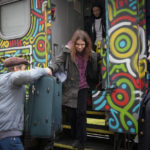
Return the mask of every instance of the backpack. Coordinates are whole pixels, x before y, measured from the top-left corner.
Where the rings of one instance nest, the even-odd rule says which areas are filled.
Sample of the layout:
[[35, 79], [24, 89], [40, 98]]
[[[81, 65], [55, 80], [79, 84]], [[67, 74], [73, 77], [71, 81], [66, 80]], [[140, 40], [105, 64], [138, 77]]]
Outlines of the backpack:
[[91, 90], [95, 90], [96, 89], [101, 90], [102, 88], [102, 77], [101, 66], [100, 62], [101, 58], [100, 54], [95, 52], [92, 52], [92, 57], [88, 60], [87, 64], [86, 73], [86, 79], [89, 86]]

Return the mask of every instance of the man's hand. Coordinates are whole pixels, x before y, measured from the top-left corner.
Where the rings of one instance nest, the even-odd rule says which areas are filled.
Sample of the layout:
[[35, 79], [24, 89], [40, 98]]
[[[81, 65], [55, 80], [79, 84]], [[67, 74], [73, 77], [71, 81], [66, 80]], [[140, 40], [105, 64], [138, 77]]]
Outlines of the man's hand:
[[52, 74], [52, 70], [51, 69], [47, 67], [48, 68], [44, 68], [47, 70], [49, 76], [50, 75], [51, 77]]

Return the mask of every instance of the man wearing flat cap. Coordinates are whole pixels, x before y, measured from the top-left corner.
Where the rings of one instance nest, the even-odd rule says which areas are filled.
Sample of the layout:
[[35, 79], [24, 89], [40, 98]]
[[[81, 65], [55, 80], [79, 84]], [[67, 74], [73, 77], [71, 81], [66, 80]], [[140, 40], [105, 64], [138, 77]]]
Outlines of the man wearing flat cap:
[[24, 126], [24, 107], [25, 91], [24, 84], [29, 83], [39, 78], [44, 75], [51, 75], [51, 70], [48, 68], [37, 68], [29, 70], [25, 70], [26, 66], [29, 63], [25, 59], [16, 57], [12, 57], [7, 59], [4, 61], [4, 66], [7, 67], [7, 73], [5, 74], [1, 74], [0, 77], [0, 150], [22, 150], [24, 149], [20, 139]]

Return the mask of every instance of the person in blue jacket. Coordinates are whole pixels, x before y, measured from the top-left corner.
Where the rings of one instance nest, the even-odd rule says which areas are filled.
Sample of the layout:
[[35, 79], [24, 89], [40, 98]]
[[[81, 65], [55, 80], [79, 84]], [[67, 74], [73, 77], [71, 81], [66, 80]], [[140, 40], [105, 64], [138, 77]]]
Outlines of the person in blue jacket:
[[22, 134], [24, 126], [24, 109], [25, 89], [24, 84], [29, 83], [39, 78], [44, 75], [50, 75], [51, 73], [49, 68], [38, 68], [29, 70], [25, 70], [28, 63], [25, 59], [16, 57], [12, 57], [7, 59], [4, 61], [4, 66], [7, 67], [7, 73], [5, 74], [1, 74], [0, 77], [0, 150], [24, 150], [23, 145], [20, 139], [20, 137]]

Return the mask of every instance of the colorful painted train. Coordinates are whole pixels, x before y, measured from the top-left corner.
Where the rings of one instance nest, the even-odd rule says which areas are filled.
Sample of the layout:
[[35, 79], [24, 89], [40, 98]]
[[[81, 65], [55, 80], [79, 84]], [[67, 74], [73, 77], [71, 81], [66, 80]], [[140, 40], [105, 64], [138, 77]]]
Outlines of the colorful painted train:
[[[106, 41], [103, 49], [98, 43], [97, 50], [102, 56], [103, 87], [104, 91], [92, 91], [92, 111], [101, 111], [106, 112], [108, 121], [109, 130], [118, 133], [137, 134], [138, 130], [138, 116], [141, 99], [148, 87], [147, 74], [147, 50], [146, 27], [146, 17], [145, 0], [105, 0], [99, 1], [103, 6], [105, 11], [106, 25]], [[88, 4], [92, 4], [90, 0], [60, 0], [1, 0], [0, 5], [0, 73], [6, 73], [6, 69], [3, 65], [3, 62], [6, 58], [14, 56], [20, 57], [24, 57], [30, 61], [30, 68], [37, 66], [40, 67], [45, 67], [49, 65], [50, 61], [53, 57], [54, 51], [54, 46], [60, 46], [68, 42], [76, 28], [83, 28], [84, 24], [84, 17], [87, 15], [85, 5], [88, 9]]]

